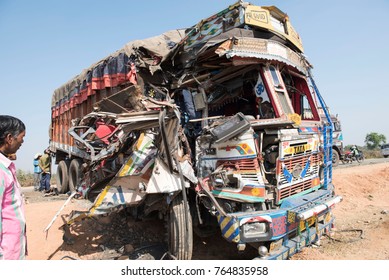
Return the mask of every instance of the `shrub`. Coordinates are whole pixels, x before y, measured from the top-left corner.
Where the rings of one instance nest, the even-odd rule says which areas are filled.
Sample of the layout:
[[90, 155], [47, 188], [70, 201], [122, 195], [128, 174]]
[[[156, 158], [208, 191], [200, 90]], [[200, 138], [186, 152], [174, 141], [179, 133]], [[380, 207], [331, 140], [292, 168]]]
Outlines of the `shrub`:
[[[26, 187], [33, 186], [34, 184], [34, 174], [29, 172], [26, 172], [22, 170], [18, 169], [16, 173], [17, 178], [21, 186], [22, 187]], [[51, 186], [52, 185], [56, 184], [55, 178], [55, 174], [52, 174], [50, 182]]]
[[370, 158], [381, 158], [383, 157], [380, 151], [381, 150], [363, 150], [363, 151], [365, 158], [369, 159]]
[[17, 178], [19, 182], [22, 187], [33, 186], [34, 180], [33, 174], [31, 173], [24, 172], [23, 170], [18, 169], [16, 173], [17, 177]]

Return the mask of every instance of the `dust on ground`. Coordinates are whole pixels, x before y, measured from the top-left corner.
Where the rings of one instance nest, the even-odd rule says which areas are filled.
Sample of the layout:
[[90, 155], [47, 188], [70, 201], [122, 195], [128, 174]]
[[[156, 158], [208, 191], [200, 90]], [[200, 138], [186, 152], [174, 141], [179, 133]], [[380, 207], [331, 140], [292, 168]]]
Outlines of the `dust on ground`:
[[[96, 219], [89, 219], [71, 228], [71, 232], [63, 238], [63, 232], [60, 228], [72, 210], [87, 210], [90, 205], [86, 200], [71, 199], [58, 216], [48, 231], [44, 232], [67, 199], [67, 195], [51, 196], [45, 196], [38, 192], [34, 192], [32, 188], [23, 188], [27, 202], [26, 209], [28, 247], [29, 253], [27, 259], [33, 260], [64, 259], [81, 259], [85, 260], [106, 259], [159, 259], [164, 258], [166, 252], [165, 243], [166, 238], [164, 225], [163, 221], [154, 220], [148, 221], [136, 221], [123, 212], [118, 215], [113, 215]], [[354, 166], [347, 168], [337, 168], [333, 170], [333, 179], [337, 194], [343, 196], [343, 201], [335, 207], [333, 212], [336, 218], [334, 234], [330, 237], [323, 236], [319, 246], [305, 248], [299, 253], [293, 256], [293, 260], [389, 260], [389, 162], [375, 164]], [[251, 259], [257, 256], [255, 250], [248, 246], [242, 254], [238, 252], [235, 245], [224, 240], [219, 234], [209, 238], [200, 238], [195, 235], [194, 240], [193, 258], [198, 260]]]

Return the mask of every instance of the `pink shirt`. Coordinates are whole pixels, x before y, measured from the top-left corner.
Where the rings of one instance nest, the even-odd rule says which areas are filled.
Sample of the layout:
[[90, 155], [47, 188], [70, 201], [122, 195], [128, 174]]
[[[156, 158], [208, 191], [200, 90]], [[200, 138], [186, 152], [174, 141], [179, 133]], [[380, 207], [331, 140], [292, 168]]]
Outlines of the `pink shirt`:
[[6, 260], [25, 259], [27, 251], [26, 240], [26, 223], [24, 209], [24, 203], [21, 188], [16, 176], [16, 168], [13, 162], [0, 153], [0, 201], [1, 205], [0, 212], [0, 260]]

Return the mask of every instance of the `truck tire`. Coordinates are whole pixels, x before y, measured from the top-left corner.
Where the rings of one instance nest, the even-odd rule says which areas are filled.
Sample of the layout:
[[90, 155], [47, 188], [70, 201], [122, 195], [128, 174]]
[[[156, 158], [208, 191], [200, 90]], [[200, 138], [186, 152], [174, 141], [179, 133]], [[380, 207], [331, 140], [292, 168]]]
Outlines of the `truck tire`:
[[189, 260], [192, 258], [193, 244], [193, 236], [192, 221], [189, 209], [189, 207], [185, 207], [184, 201], [182, 195], [178, 195], [172, 202], [169, 208], [168, 221], [168, 246], [170, 253], [174, 256], [179, 260]]
[[56, 182], [58, 193], [63, 194], [67, 192], [68, 192], [69, 186], [69, 161], [63, 160], [61, 160], [58, 165], [57, 167], [56, 178]]
[[81, 180], [81, 171], [82, 161], [79, 159], [73, 159], [70, 164], [69, 171], [69, 189], [72, 193], [73, 192], [77, 190], [77, 187]]
[[333, 167], [335, 167], [339, 165], [340, 158], [338, 153], [336, 149], [332, 149], [332, 163]]

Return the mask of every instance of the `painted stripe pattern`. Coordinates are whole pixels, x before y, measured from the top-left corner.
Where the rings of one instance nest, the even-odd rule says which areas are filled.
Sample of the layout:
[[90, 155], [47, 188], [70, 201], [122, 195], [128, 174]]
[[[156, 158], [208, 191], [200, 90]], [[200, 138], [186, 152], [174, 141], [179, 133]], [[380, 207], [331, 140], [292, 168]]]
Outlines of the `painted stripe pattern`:
[[217, 219], [222, 233], [222, 236], [227, 240], [231, 242], [235, 242], [236, 243], [240, 241], [240, 236], [239, 221], [233, 217], [223, 216], [219, 215], [217, 215]]

